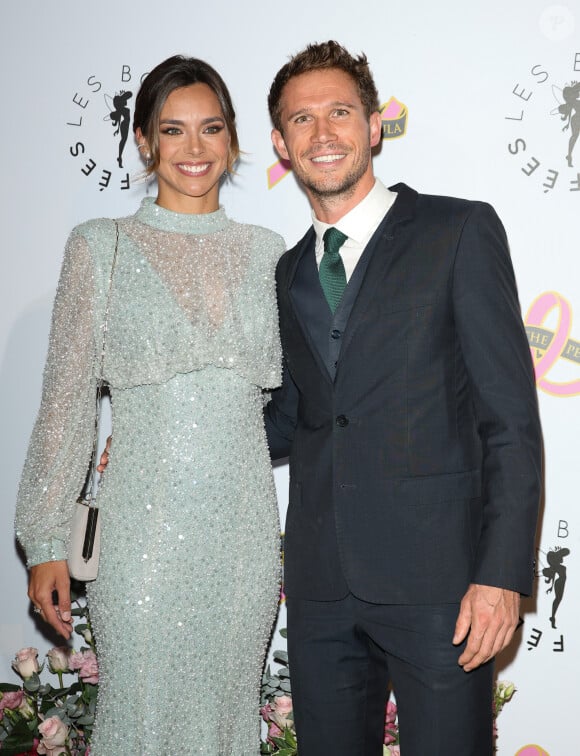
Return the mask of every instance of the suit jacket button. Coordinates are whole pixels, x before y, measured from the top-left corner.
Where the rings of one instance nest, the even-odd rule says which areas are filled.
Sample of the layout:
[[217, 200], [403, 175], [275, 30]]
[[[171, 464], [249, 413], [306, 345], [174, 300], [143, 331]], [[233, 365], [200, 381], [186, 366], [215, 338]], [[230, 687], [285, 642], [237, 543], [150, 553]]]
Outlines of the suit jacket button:
[[333, 329], [330, 334], [332, 339], [336, 340], [340, 338], [341, 336], [341, 331], [337, 329]]
[[336, 424], [340, 427], [345, 427], [349, 424], [349, 420], [346, 416], [342, 415], [339, 415], [336, 419]]

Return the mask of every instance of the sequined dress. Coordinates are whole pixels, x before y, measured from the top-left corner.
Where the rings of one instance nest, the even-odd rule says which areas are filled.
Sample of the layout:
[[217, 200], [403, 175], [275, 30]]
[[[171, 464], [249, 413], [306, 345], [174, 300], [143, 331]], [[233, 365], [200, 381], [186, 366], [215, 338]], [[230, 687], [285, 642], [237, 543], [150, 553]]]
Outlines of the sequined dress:
[[[230, 221], [222, 210], [201, 216], [172, 213], [145, 199], [136, 215], [119, 220], [120, 237], [110, 303], [104, 373], [111, 394], [113, 433], [110, 461], [97, 494], [102, 515], [100, 576], [87, 590], [98, 650], [100, 677], [97, 717], [91, 756], [170, 756], [196, 754], [215, 756], [255, 756], [259, 751], [258, 693], [264, 653], [276, 609], [279, 581], [279, 522], [274, 488], [262, 417], [263, 390], [280, 382], [280, 356], [273, 270], [284, 245], [280, 237], [265, 229]], [[30, 444], [19, 493], [16, 528], [30, 564], [65, 558], [71, 507], [81, 487], [91, 453], [102, 324], [115, 236], [114, 222], [102, 218], [78, 226], [69, 237], [55, 303], [41, 407]]]

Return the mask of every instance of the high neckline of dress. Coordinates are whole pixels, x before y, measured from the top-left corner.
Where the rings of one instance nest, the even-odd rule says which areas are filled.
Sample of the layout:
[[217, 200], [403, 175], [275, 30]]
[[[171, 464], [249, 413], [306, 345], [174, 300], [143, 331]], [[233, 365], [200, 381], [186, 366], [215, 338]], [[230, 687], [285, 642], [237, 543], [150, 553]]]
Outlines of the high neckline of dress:
[[222, 206], [215, 212], [198, 214], [192, 213], [180, 213], [172, 211], [157, 205], [154, 198], [146, 197], [142, 201], [139, 209], [136, 214], [137, 219], [157, 229], [187, 234], [211, 233], [224, 229], [228, 223], [228, 219]]

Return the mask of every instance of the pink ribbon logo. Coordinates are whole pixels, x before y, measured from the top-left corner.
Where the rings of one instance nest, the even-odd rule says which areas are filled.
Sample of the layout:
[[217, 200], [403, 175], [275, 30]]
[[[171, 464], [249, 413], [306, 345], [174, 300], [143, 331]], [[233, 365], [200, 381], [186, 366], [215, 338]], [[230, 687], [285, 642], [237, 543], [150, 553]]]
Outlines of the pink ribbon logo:
[[[556, 292], [546, 292], [538, 297], [532, 304], [525, 319], [526, 330], [534, 364], [537, 385], [545, 392], [558, 397], [568, 397], [580, 395], [580, 380], [557, 382], [546, 377], [550, 371], [561, 358], [580, 364], [580, 343], [575, 341], [570, 338], [572, 322], [572, 310], [568, 301], [561, 295]], [[555, 331], [547, 329], [543, 325], [547, 318], [554, 310], [557, 314], [557, 323]]]
[[527, 745], [522, 748], [518, 750], [515, 756], [551, 756], [548, 752], [540, 746], [536, 745]]
[[272, 189], [276, 185], [287, 175], [291, 172], [291, 166], [289, 161], [283, 160], [281, 159], [267, 169], [268, 189]]

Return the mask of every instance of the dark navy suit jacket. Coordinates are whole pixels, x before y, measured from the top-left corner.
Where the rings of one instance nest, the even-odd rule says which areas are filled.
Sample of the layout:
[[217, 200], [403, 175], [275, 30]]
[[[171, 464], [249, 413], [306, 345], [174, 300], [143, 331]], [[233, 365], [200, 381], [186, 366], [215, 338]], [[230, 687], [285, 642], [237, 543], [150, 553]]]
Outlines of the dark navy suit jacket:
[[397, 200], [366, 247], [333, 317], [318, 282], [313, 229], [279, 260], [277, 280], [285, 378], [266, 409], [266, 425], [273, 458], [290, 454], [290, 495], [285, 531], [285, 591], [291, 597], [324, 600], [338, 599], [350, 592], [363, 600], [379, 603], [443, 603], [460, 601], [470, 581], [530, 593], [533, 579], [534, 536], [541, 488], [541, 435], [532, 362], [521, 318], [515, 281], [504, 230], [494, 210], [485, 203], [423, 195], [399, 183]]

